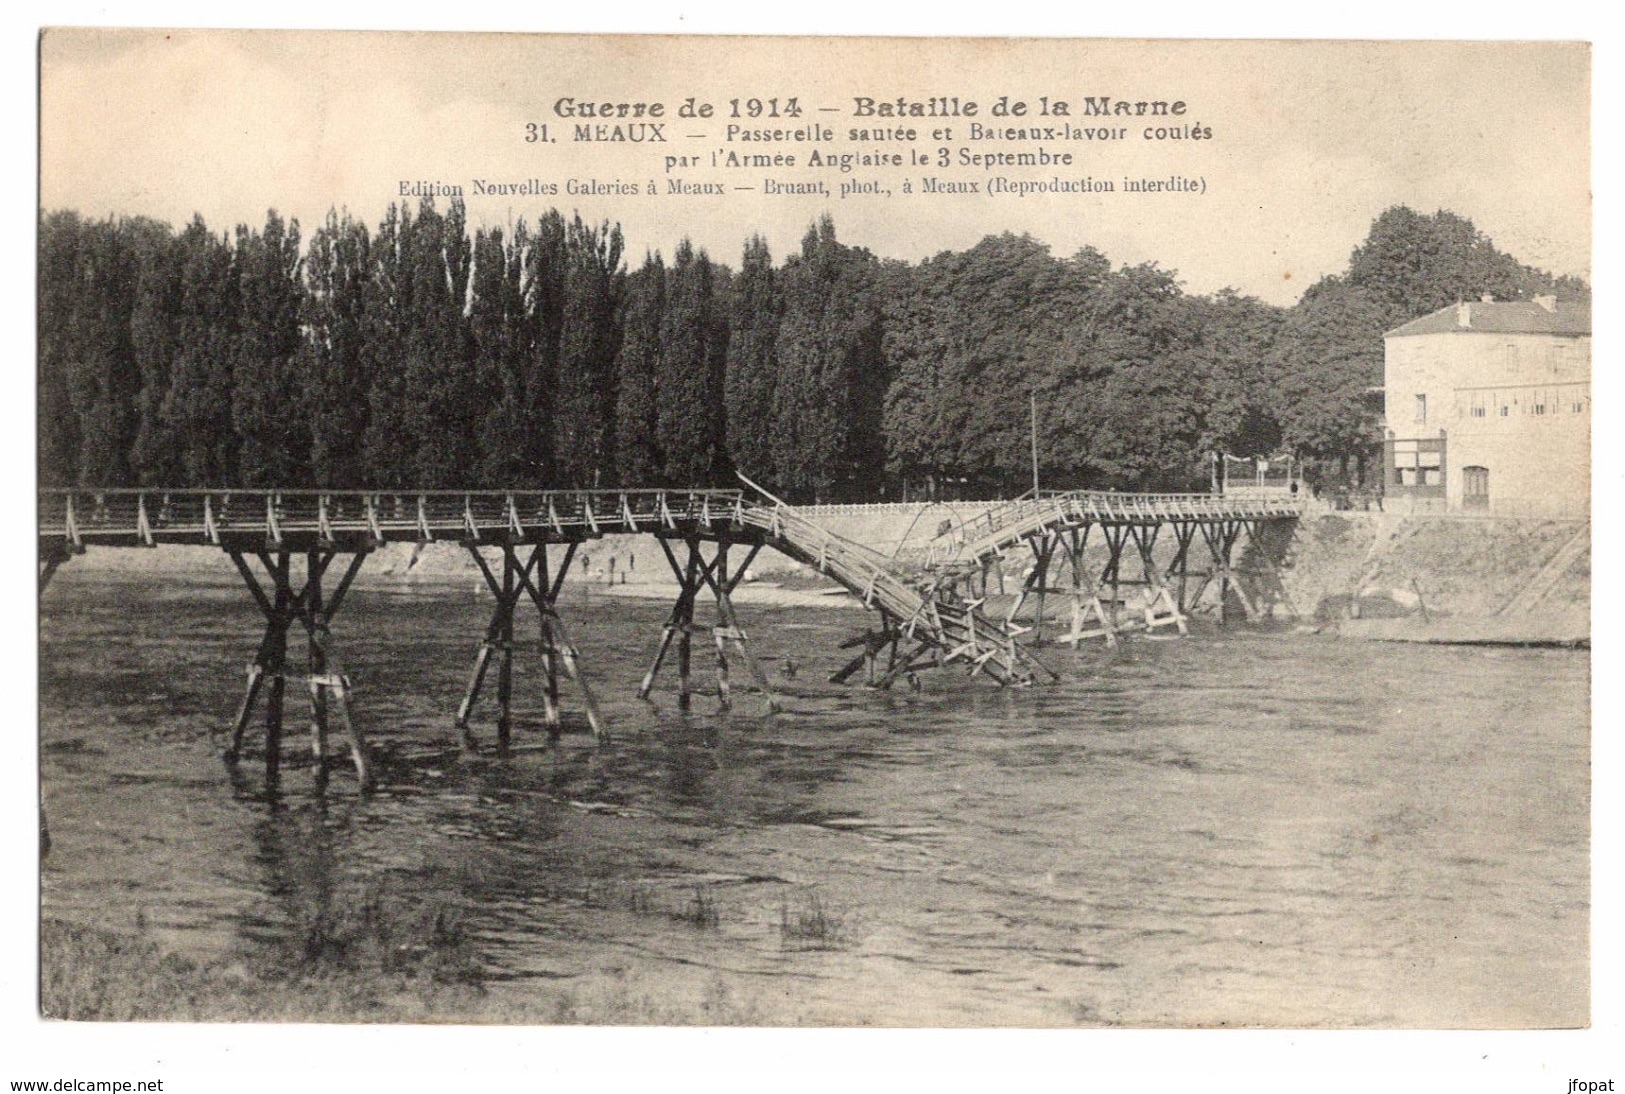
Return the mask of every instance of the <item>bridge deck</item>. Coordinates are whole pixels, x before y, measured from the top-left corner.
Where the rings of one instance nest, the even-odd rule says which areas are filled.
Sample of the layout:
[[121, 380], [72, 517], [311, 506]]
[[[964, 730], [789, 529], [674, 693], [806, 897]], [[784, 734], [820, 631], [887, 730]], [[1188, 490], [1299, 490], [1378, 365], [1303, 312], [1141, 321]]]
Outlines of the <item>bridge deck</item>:
[[453, 541], [527, 544], [576, 542], [611, 533], [714, 536], [725, 531], [737, 540], [752, 538], [743, 517], [749, 503], [741, 490], [711, 490], [330, 492], [271, 490], [120, 490], [43, 490], [39, 497], [39, 534], [42, 548], [101, 546], [134, 547], [174, 544], [228, 547], [250, 544], [297, 551], [318, 545], [356, 550], [391, 542]]
[[[736, 489], [549, 491], [350, 491], [123, 489], [42, 490], [39, 494], [38, 533], [43, 550], [92, 546], [137, 547], [167, 543], [226, 547], [250, 543], [300, 551], [309, 546], [359, 547], [392, 542], [453, 541], [457, 542], [564, 543], [620, 532], [711, 538], [724, 534], [741, 543], [774, 533], [773, 512], [790, 512], [792, 507], [759, 501]], [[970, 554], [1047, 524], [1081, 522], [1126, 525], [1296, 517], [1302, 505], [1296, 497], [1241, 497], [1079, 492], [1019, 500], [1000, 506], [951, 530], [948, 535]]]
[[1223, 522], [1294, 519], [1302, 513], [1302, 502], [1296, 494], [1260, 491], [1241, 496], [1206, 494], [1129, 494], [1095, 491], [1078, 491], [1019, 498], [949, 528], [934, 541], [929, 552], [931, 565], [975, 564], [1036, 533], [1058, 531], [1090, 525], [1140, 528], [1169, 524], [1214, 524]]

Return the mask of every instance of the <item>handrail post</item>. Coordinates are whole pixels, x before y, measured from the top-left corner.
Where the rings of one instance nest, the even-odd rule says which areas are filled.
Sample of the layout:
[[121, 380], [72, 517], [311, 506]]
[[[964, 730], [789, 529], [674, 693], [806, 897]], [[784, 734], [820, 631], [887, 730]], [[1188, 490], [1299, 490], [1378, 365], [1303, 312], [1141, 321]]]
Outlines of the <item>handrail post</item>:
[[380, 546], [384, 544], [384, 539], [379, 522], [377, 510], [378, 495], [370, 492], [365, 495], [364, 502], [364, 508], [368, 525], [376, 545]]

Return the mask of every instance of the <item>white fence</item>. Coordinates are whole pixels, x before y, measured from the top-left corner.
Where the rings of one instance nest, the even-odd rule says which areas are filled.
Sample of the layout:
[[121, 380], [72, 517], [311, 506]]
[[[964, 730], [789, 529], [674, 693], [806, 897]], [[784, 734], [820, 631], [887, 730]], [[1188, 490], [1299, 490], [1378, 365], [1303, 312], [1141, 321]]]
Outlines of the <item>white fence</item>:
[[807, 505], [794, 507], [797, 513], [812, 519], [821, 517], [914, 514], [933, 507], [951, 509], [961, 512], [975, 512], [1004, 502], [996, 501], [924, 501], [914, 502]]

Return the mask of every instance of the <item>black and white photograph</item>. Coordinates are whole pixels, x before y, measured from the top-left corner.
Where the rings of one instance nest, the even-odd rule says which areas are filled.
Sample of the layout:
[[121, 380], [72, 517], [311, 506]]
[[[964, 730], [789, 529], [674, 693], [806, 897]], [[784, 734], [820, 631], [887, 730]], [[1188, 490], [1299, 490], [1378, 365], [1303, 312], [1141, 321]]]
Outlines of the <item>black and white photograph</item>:
[[1583, 1030], [1592, 1024], [1592, 50], [1583, 42], [629, 36], [56, 27], [40, 33], [37, 252], [38, 1015], [48, 1023], [1007, 1029]]

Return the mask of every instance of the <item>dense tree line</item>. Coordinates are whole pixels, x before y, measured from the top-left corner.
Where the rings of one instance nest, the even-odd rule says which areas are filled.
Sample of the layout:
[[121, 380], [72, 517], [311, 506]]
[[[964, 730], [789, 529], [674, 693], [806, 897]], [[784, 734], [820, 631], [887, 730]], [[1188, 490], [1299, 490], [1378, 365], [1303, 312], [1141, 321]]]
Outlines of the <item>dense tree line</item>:
[[620, 227], [547, 213], [535, 222], [469, 232], [462, 204], [392, 207], [375, 229], [335, 210], [302, 246], [300, 226], [271, 212], [262, 227], [217, 234], [197, 218], [179, 232], [147, 219], [44, 214], [39, 231], [39, 462], [43, 484], [475, 488], [501, 486], [703, 485], [732, 482], [735, 468], [797, 500], [877, 499], [908, 490], [1019, 490], [1030, 478], [1029, 404], [1034, 399], [1045, 484], [1176, 490], [1201, 484], [1208, 451], [1255, 455], [1291, 449], [1335, 474], [1357, 475], [1372, 443], [1384, 330], [1462, 298], [1587, 294], [1588, 289], [1517, 263], [1459, 216], [1389, 209], [1352, 254], [1347, 271], [1314, 284], [1291, 309], [1229, 292], [1196, 297], [1155, 264], [1117, 268], [1090, 247], [1060, 259], [1032, 237], [1005, 234], [910, 265], [841, 244], [827, 216], [810, 226], [799, 250], [777, 266], [763, 239], [747, 240], [737, 273], [687, 242], [628, 271]]

